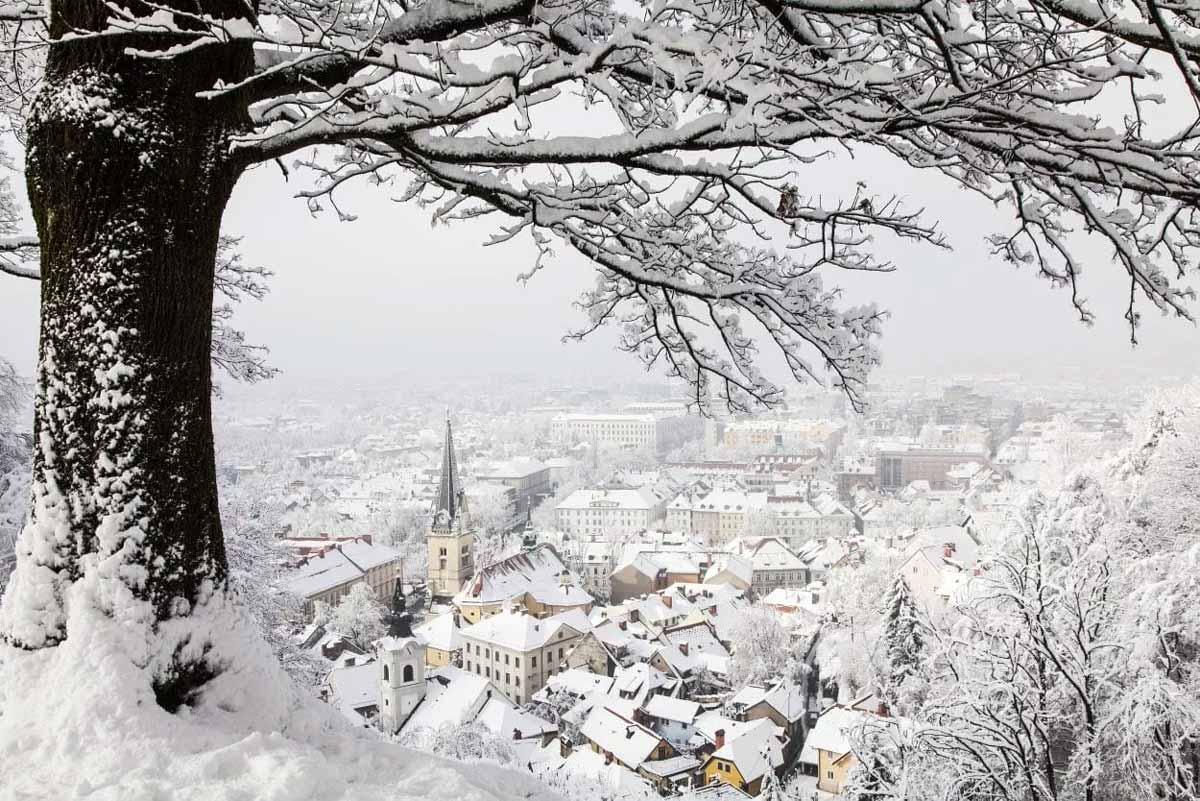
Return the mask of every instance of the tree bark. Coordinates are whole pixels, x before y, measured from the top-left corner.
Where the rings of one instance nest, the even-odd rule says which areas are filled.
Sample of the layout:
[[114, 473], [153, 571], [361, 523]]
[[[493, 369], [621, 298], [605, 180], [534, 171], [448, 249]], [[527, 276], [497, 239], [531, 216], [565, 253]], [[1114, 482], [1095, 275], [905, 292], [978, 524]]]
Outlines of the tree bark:
[[[49, 647], [68, 636], [71, 605], [86, 603], [154, 640], [165, 621], [184, 618], [225, 587], [227, 570], [218, 509], [210, 410], [210, 345], [214, 262], [223, 211], [241, 169], [229, 156], [228, 137], [250, 125], [234, 99], [201, 100], [196, 93], [246, 76], [253, 65], [249, 46], [215, 45], [166, 60], [127, 56], [126, 47], [163, 47], [173, 42], [141, 35], [55, 41], [50, 48], [45, 78], [30, 119], [27, 173], [30, 201], [41, 244], [41, 310], [32, 515], [18, 546], [18, 563], [3, 607], [3, 631], [8, 641], [25, 648]], [[194, 655], [205, 646], [174, 635], [167, 658], [150, 665], [159, 702], [169, 709], [181, 704], [213, 671]], [[64, 0], [54, 3], [50, 34], [56, 39], [70, 29], [102, 30], [106, 11], [102, 3]], [[201, 1], [188, 10], [220, 16], [244, 15], [246, 8]], [[139, 657], [150, 663], [153, 646]]]

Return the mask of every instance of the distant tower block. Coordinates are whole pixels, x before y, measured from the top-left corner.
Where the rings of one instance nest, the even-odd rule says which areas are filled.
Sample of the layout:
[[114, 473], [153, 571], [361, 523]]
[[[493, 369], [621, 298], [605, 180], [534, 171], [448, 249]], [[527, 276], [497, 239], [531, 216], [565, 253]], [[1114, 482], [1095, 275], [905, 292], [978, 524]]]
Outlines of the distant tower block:
[[428, 584], [430, 594], [433, 600], [448, 601], [453, 598], [473, 574], [472, 553], [474, 532], [457, 472], [457, 463], [453, 443], [451, 422], [447, 415], [441, 474], [438, 491], [433, 503], [430, 528], [427, 535], [428, 551]]

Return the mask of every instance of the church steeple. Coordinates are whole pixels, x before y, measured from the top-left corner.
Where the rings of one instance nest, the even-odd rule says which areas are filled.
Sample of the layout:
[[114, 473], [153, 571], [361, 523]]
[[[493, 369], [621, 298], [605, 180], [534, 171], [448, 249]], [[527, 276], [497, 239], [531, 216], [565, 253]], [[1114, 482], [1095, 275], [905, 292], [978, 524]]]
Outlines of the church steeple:
[[428, 582], [431, 598], [444, 599], [452, 598], [470, 578], [473, 573], [472, 555], [473, 536], [468, 509], [458, 473], [451, 423], [447, 414], [441, 473], [438, 489], [432, 505], [432, 518], [427, 536], [428, 550]]
[[457, 470], [457, 462], [453, 442], [451, 420], [447, 411], [441, 473], [438, 490], [433, 506], [434, 526], [441, 525], [448, 528], [455, 524], [464, 506]]

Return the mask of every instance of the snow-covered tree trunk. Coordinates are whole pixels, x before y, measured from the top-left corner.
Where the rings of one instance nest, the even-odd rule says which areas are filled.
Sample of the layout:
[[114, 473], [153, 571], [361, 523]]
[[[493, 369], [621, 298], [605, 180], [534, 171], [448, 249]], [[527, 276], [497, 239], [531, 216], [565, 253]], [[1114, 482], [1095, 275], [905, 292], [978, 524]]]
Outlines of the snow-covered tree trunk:
[[[127, 56], [127, 49], [163, 42], [147, 35], [58, 41], [50, 46], [44, 82], [29, 122], [28, 187], [41, 247], [41, 332], [35, 408], [35, 449], [32, 517], [18, 544], [18, 564], [3, 603], [3, 633], [11, 643], [30, 649], [53, 645], [68, 636], [71, 604], [87, 603], [154, 639], [163, 621], [185, 616], [225, 587], [227, 573], [217, 501], [210, 405], [210, 352], [213, 273], [222, 213], [241, 168], [229, 158], [228, 137], [250, 123], [232, 102], [200, 100], [198, 92], [247, 74], [253, 65], [250, 49], [203, 48], [167, 61]], [[179, 626], [168, 658], [153, 658], [156, 694], [164, 707], [176, 707], [208, 673], [197, 657], [181, 657], [188, 637]], [[100, 30], [105, 9], [101, 3], [66, 0], [55, 4], [50, 32], [57, 38], [72, 29]], [[225, 16], [247, 12], [209, 1], [201, 12]]]

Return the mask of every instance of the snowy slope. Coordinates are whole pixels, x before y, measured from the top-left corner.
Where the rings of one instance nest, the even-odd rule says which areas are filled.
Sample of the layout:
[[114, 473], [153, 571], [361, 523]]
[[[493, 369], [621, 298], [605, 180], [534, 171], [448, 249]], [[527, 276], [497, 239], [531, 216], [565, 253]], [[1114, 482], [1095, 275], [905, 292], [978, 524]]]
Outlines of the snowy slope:
[[334, 710], [299, 691], [273, 661], [264, 644], [228, 609], [207, 612], [213, 656], [232, 667], [212, 683], [194, 707], [172, 716], [156, 705], [146, 672], [131, 661], [127, 630], [86, 603], [72, 604], [66, 642], [55, 648], [23, 653], [0, 645], [0, 726], [0, 800], [85, 797], [99, 801], [229, 801], [343, 799], [358, 801], [420, 799], [466, 801], [551, 797], [532, 777], [486, 765], [453, 763], [398, 747], [363, 729], [353, 730]]

